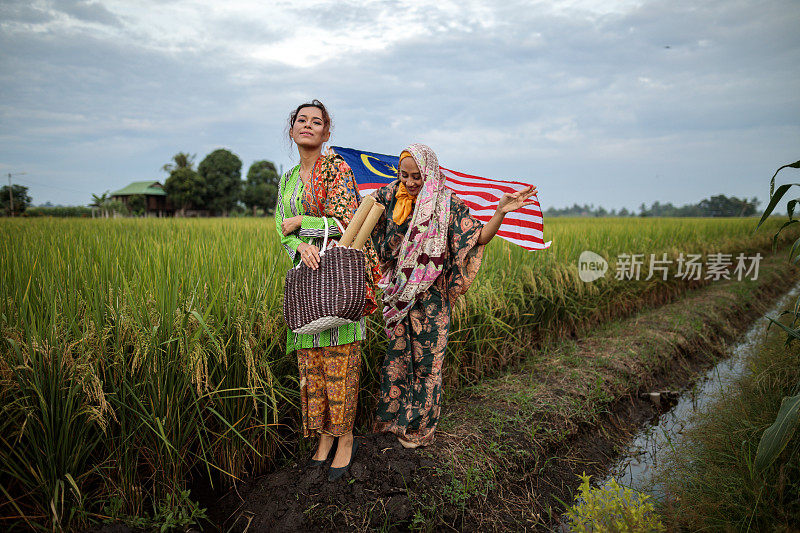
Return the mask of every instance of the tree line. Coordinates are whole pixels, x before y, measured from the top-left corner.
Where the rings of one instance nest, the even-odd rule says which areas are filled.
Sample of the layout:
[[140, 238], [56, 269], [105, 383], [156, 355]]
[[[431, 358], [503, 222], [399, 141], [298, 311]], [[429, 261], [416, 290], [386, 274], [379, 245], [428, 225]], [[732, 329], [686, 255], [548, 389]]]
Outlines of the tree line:
[[[195, 169], [194, 162], [196, 155], [180, 152], [161, 168], [169, 174], [164, 186], [167, 197], [179, 215], [186, 215], [189, 210], [211, 215], [227, 215], [234, 211], [241, 211], [241, 203], [255, 216], [260, 208], [264, 214], [270, 214], [276, 205], [279, 181], [279, 174], [273, 162], [266, 160], [254, 161], [249, 168], [245, 180], [241, 178], [242, 161], [228, 149], [217, 149], [206, 156]], [[649, 206], [641, 203], [638, 214], [625, 208], [607, 210], [603, 207], [587, 204], [561, 208], [550, 207], [544, 211], [544, 215], [550, 217], [735, 217], [756, 215], [759, 202], [755, 196], [749, 200], [721, 194], [704, 199], [697, 203], [680, 206], [656, 201]], [[87, 216], [86, 212], [77, 212], [72, 208], [39, 207], [29, 209], [32, 201], [25, 186], [12, 184], [12, 192], [15, 217], [24, 214], [31, 216]], [[101, 195], [92, 195], [90, 206], [98, 210], [103, 217], [116, 212], [136, 214], [145, 213], [145, 197], [132, 196], [125, 205], [121, 202], [111, 200], [107, 192]], [[8, 185], [0, 188], [0, 214], [11, 215]]]
[[194, 160], [196, 156], [181, 152], [174, 155], [171, 161], [161, 168], [170, 174], [164, 185], [164, 189], [170, 202], [180, 215], [185, 215], [188, 210], [203, 211], [217, 215], [228, 215], [241, 202], [256, 215], [259, 208], [266, 214], [272, 211], [276, 205], [279, 182], [279, 174], [273, 162], [266, 160], [253, 161], [247, 172], [246, 180], [241, 179], [242, 163], [238, 156], [226, 149], [217, 149], [207, 155], [194, 170]]
[[740, 199], [734, 196], [716, 195], [694, 204], [688, 204], [678, 207], [669, 202], [663, 204], [656, 200], [649, 208], [644, 202], [640, 205], [638, 214], [623, 207], [619, 212], [614, 209], [607, 210], [601, 206], [596, 208], [591, 204], [578, 205], [576, 202], [572, 207], [556, 208], [549, 208], [543, 212], [545, 216], [592, 217], [733, 217], [743, 217], [756, 215], [759, 202], [755, 196], [749, 200], [745, 199]]
[[[241, 203], [256, 216], [260, 210], [269, 215], [276, 206], [279, 181], [279, 175], [274, 163], [267, 160], [259, 160], [252, 163], [244, 181], [241, 176], [242, 162], [238, 156], [226, 149], [217, 149], [208, 154], [195, 169], [194, 162], [196, 155], [180, 152], [174, 155], [169, 163], [161, 168], [169, 174], [163, 185], [168, 199], [179, 215], [185, 215], [189, 210], [205, 214], [225, 216], [236, 210], [241, 211]], [[43, 206], [31, 208], [32, 200], [25, 185], [12, 184], [13, 209], [12, 213], [8, 186], [0, 187], [0, 215], [55, 216], [93, 216], [93, 210], [107, 218], [115, 213], [140, 215], [146, 212], [146, 198], [142, 195], [131, 195], [125, 203], [118, 200], [113, 200], [107, 191], [101, 195], [93, 194], [89, 205], [90, 209], [59, 206]]]

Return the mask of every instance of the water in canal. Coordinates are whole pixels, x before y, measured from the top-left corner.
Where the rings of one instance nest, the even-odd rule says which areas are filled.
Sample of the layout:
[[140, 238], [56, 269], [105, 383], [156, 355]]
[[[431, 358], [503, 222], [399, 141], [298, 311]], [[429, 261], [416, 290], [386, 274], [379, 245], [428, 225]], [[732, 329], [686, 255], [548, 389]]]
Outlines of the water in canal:
[[693, 388], [682, 393], [674, 407], [638, 432], [623, 453], [623, 457], [610, 470], [609, 476], [616, 478], [619, 484], [658, 496], [663, 495], [663, 490], [654, 479], [664, 453], [681, 440], [685, 430], [691, 426], [693, 418], [716, 400], [724, 397], [733, 382], [747, 371], [747, 361], [764, 339], [768, 322], [766, 316], [777, 317], [781, 312], [794, 304], [800, 291], [800, 282], [774, 304], [771, 310], [754, 322], [741, 339], [730, 348], [730, 355], [702, 376], [695, 384]]

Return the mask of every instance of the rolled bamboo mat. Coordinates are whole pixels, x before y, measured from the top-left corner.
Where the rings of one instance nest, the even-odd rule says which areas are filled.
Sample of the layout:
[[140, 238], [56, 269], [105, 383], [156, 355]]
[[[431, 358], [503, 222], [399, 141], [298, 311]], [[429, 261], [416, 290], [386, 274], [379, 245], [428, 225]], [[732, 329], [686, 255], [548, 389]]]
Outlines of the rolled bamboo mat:
[[367, 218], [372, 208], [375, 204], [375, 198], [371, 196], [366, 196], [357, 210], [339, 242], [340, 246], [350, 247], [354, 239], [358, 234], [364, 222]]
[[371, 208], [366, 219], [357, 234], [352, 247], [359, 250], [363, 247], [366, 241], [369, 237], [378, 221], [385, 211], [385, 207], [381, 204], [374, 204]]

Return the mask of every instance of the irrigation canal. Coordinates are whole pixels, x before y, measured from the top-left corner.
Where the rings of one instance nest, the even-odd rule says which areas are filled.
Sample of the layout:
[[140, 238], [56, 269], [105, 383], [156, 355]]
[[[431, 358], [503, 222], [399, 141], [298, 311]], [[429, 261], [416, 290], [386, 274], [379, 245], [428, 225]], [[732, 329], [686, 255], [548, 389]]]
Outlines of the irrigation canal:
[[659, 463], [665, 452], [682, 439], [685, 430], [692, 426], [693, 420], [719, 398], [723, 398], [733, 382], [747, 371], [749, 359], [764, 339], [768, 321], [767, 316], [775, 317], [792, 305], [800, 293], [800, 281], [793, 288], [781, 297], [767, 313], [755, 321], [740, 340], [730, 348], [729, 355], [697, 380], [692, 388], [681, 393], [673, 407], [653, 420], [635, 435], [623, 453], [623, 457], [610, 468], [609, 475], [617, 479], [619, 484], [659, 497], [663, 496], [663, 488], [655, 479]]

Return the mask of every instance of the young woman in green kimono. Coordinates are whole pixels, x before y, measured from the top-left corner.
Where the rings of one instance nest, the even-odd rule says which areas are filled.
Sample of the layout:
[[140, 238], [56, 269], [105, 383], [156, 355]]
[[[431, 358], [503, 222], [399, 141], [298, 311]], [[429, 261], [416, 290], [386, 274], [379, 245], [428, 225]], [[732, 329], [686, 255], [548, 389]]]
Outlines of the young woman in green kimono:
[[[315, 100], [294, 110], [289, 119], [289, 135], [298, 148], [301, 162], [281, 177], [275, 219], [282, 246], [296, 266], [301, 261], [314, 270], [318, 268], [326, 224], [330, 238], [341, 237], [341, 228], [349, 224], [360, 202], [360, 198], [352, 171], [341, 157], [334, 154], [322, 155], [322, 145], [330, 138], [330, 117], [323, 104]], [[364, 318], [359, 321], [314, 334], [298, 334], [288, 330], [287, 353], [297, 351], [303, 432], [305, 437], [315, 434], [320, 435], [318, 448], [308, 465], [317, 466], [323, 465], [336, 439], [337, 449], [331, 464], [329, 478], [333, 480], [344, 474], [359, 443], [352, 437], [359, 387], [361, 351], [360, 346], [366, 331]], [[379, 276], [374, 249], [369, 242], [365, 248], [367, 263], [365, 316], [377, 309], [374, 286]]]
[[387, 208], [372, 235], [380, 263], [382, 276], [379, 285], [383, 290], [383, 311], [388, 339], [388, 347], [381, 370], [381, 393], [377, 408], [376, 430], [395, 433], [403, 446], [411, 448], [432, 443], [440, 411], [442, 368], [451, 318], [451, 307], [457, 298], [465, 293], [477, 275], [485, 245], [494, 237], [507, 213], [534, 203], [535, 186], [503, 195], [493, 216], [485, 225], [472, 216], [464, 202], [447, 188], [435, 154], [428, 146], [413, 143], [400, 154], [398, 180], [374, 192], [373, 197]]

